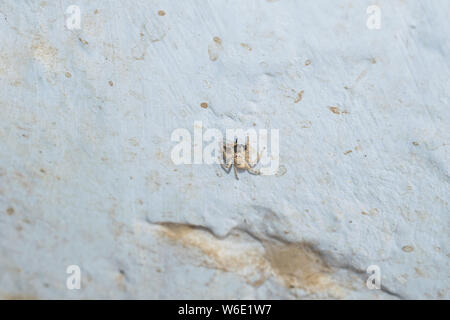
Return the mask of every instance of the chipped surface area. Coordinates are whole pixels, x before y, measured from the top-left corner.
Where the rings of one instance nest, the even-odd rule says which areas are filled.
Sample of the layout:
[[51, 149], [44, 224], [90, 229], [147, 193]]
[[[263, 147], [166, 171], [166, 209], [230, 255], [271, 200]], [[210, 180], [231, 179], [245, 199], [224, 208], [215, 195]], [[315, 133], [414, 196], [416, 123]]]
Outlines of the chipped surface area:
[[[449, 0], [376, 1], [382, 10], [381, 30], [366, 28], [366, 9], [372, 1], [334, 0], [304, 1], [199, 1], [81, 0], [81, 30], [67, 30], [65, 11], [71, 1], [4, 1], [0, 3], [0, 211], [0, 299], [91, 298], [340, 299], [431, 299], [449, 299], [449, 222], [450, 43], [445, 30], [450, 30]], [[280, 129], [280, 169], [275, 176], [228, 175], [217, 165], [173, 165], [171, 131], [181, 127], [193, 132], [194, 121], [202, 121], [205, 128]], [[66, 267], [77, 264], [83, 273], [81, 290], [66, 289]], [[366, 268], [371, 265], [380, 266], [382, 289], [368, 290]]]

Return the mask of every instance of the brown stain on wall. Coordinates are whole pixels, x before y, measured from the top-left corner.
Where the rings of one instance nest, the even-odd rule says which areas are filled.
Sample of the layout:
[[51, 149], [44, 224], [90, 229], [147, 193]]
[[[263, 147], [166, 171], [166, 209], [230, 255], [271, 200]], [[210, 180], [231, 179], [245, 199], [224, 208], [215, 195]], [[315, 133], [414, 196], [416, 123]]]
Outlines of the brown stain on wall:
[[286, 287], [293, 288], [302, 288], [312, 292], [319, 291], [326, 291], [335, 286], [330, 276], [331, 270], [327, 265], [325, 261], [321, 256], [310, 244], [304, 243], [297, 243], [299, 244], [266, 245], [266, 251], [264, 256]]
[[245, 258], [242, 251], [236, 250], [229, 250], [221, 244], [222, 240], [216, 238], [208, 232], [197, 227], [183, 224], [165, 223], [161, 225], [161, 234], [172, 242], [175, 242], [189, 248], [197, 248], [206, 256], [211, 259], [205, 262], [208, 265], [224, 271], [232, 271], [237, 272], [248, 264], [248, 262], [252, 262], [258, 269], [262, 269], [263, 262], [261, 259], [261, 254], [256, 251], [249, 251], [245, 250]]
[[222, 41], [219, 36], [215, 36], [213, 39], [213, 43], [208, 46], [208, 51], [209, 59], [212, 61], [216, 61], [219, 57], [220, 52], [223, 50]]
[[0, 296], [1, 301], [2, 300], [38, 300], [40, 299], [36, 296], [25, 294], [4, 294]]
[[330, 106], [328, 107], [329, 109], [332, 113], [340, 115], [341, 114], [348, 114], [349, 112], [345, 110], [343, 110], [341, 111], [339, 107], [335, 106]]
[[251, 237], [246, 241], [242, 238], [249, 235], [242, 233], [232, 233], [223, 239], [215, 237], [208, 229], [184, 224], [168, 223], [161, 223], [159, 231], [162, 236], [172, 242], [187, 248], [200, 250], [205, 259], [202, 263], [223, 271], [236, 273], [243, 277], [250, 285], [259, 286], [272, 276], [282, 285], [288, 288], [299, 288], [312, 293], [326, 292], [331, 295], [341, 297], [343, 292], [331, 277], [332, 271], [321, 254], [310, 244], [305, 242], [295, 243], [283, 243], [270, 239], [263, 239], [256, 241]]
[[305, 90], [300, 90], [302, 91], [298, 92], [297, 97], [294, 102], [295, 103], [297, 103], [301, 101], [303, 97], [304, 91]]
[[252, 49], [248, 44], [244, 43], [240, 43], [241, 47], [248, 50], [248, 51], [252, 51]]
[[402, 247], [402, 251], [409, 253], [413, 251], [414, 251], [414, 247], [410, 246], [411, 245], [407, 245]]

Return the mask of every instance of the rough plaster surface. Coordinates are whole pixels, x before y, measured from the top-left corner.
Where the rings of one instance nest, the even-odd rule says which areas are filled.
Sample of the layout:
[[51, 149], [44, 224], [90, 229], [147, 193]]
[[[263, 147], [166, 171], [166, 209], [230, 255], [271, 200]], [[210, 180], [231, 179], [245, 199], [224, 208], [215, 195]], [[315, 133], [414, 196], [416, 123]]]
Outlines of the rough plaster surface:
[[[449, 55], [450, 1], [375, 1], [381, 8], [381, 30], [368, 30], [366, 9], [373, 1], [138, 1], [48, 1], [2, 0], [0, 6], [0, 298], [223, 298], [290, 299], [307, 298], [370, 299], [427, 298], [449, 299], [449, 290]], [[192, 130], [196, 119], [207, 128], [279, 128], [282, 175], [256, 176], [241, 172], [239, 181], [216, 165], [174, 165], [170, 157], [172, 131], [178, 127]], [[81, 7], [81, 31], [65, 28], [65, 9], [73, 3]], [[82, 270], [82, 289], [66, 289], [66, 267], [75, 264]], [[382, 290], [369, 290], [366, 286], [368, 265], [380, 266]]]

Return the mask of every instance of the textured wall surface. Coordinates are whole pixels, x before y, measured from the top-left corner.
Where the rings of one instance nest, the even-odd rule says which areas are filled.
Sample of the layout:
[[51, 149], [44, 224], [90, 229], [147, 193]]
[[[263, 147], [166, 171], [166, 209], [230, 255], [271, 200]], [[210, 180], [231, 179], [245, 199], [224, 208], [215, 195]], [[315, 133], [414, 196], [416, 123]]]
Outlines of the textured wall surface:
[[[298, 299], [303, 298], [372, 299], [425, 298], [449, 299], [449, 206], [450, 76], [449, 58], [450, 2], [446, 0], [414, 1], [322, 1], [266, 0], [168, 1], [1, 0], [0, 13], [0, 298], [215, 298]], [[239, 181], [216, 165], [175, 165], [171, 158], [171, 132], [180, 127], [193, 132], [194, 121], [202, 121], [205, 128], [233, 128], [280, 129], [280, 174], [259, 177], [240, 171]], [[81, 290], [66, 289], [66, 267], [77, 264], [81, 270]], [[368, 29], [366, 8], [374, 2], [381, 8], [381, 29]], [[381, 290], [368, 290], [366, 268], [375, 264], [381, 269]], [[81, 10], [81, 29], [68, 29], [66, 8], [77, 4]]]

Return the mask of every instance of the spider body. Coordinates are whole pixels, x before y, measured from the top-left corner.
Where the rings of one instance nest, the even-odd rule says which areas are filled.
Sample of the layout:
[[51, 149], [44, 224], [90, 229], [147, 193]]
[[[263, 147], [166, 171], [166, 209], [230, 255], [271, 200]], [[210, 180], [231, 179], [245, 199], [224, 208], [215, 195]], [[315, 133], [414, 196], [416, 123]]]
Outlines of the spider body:
[[259, 175], [261, 171], [253, 169], [258, 163], [260, 159], [261, 153], [258, 154], [256, 162], [253, 164], [250, 163], [250, 149], [249, 140], [247, 136], [247, 141], [245, 145], [238, 143], [237, 138], [234, 143], [222, 144], [222, 151], [224, 163], [221, 163], [222, 168], [228, 173], [230, 172], [232, 166], [233, 166], [236, 179], [239, 180], [237, 173], [238, 169], [247, 171], [252, 174]]

